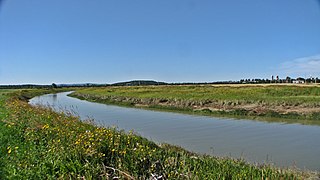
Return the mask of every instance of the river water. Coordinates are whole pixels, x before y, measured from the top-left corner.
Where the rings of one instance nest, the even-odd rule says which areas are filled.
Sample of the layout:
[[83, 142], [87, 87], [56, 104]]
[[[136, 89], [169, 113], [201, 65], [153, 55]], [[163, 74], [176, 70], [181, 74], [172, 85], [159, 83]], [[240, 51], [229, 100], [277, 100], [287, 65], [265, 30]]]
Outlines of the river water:
[[121, 107], [89, 102], [66, 96], [69, 92], [63, 92], [65, 93], [51, 94], [36, 97], [30, 100], [30, 104], [35, 105], [48, 105], [54, 108], [58, 111], [75, 111], [82, 119], [93, 118], [98, 125], [107, 126], [114, 126], [127, 131], [132, 130], [142, 136], [159, 143], [163, 142], [180, 146], [188, 150], [200, 153], [226, 157], [243, 158], [252, 163], [270, 163], [280, 167], [297, 167], [301, 169], [320, 170], [320, 126], [303, 125], [299, 124], [269, 123], [250, 120], [241, 120], [200, 116], [188, 115], [176, 113], [163, 112]]

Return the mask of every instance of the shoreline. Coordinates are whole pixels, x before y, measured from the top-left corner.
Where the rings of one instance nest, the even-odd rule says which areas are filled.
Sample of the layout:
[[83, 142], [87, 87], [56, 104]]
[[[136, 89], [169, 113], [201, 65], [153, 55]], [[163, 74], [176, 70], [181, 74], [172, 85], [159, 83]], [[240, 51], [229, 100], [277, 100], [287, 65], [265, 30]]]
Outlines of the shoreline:
[[[207, 107], [197, 108], [199, 109], [193, 109], [189, 107], [165, 106], [160, 104], [150, 103], [147, 102], [155, 102], [154, 100], [146, 100], [133, 98], [123, 97], [115, 97], [109, 98], [105, 96], [102, 99], [101, 96], [94, 96], [87, 94], [81, 94], [76, 91], [68, 95], [68, 96], [92, 102], [100, 103], [109, 105], [113, 105], [132, 108], [136, 108], [148, 110], [152, 110], [164, 112], [171, 112], [185, 114], [216, 117], [221, 118], [243, 119], [261, 121], [265, 122], [286, 123], [297, 123], [305, 125], [320, 125], [318, 114], [318, 112], [314, 118], [307, 118], [308, 116], [301, 114], [293, 113], [283, 114], [273, 111], [269, 111], [265, 114], [257, 114], [252, 111], [247, 110], [243, 109], [235, 109], [231, 110], [215, 109], [213, 110]], [[157, 102], [162, 101], [158, 99]]]

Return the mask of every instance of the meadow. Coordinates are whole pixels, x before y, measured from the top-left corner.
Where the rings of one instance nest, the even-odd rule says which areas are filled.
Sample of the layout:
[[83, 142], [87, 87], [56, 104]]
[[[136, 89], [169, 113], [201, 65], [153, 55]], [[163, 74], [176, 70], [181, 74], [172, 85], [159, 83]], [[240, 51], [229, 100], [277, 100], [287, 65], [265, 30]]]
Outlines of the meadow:
[[271, 118], [311, 120], [320, 120], [320, 86], [316, 85], [298, 85], [288, 84], [284, 85], [276, 84], [271, 85], [205, 85], [201, 86], [197, 85], [181, 86], [146, 86], [91, 88], [84, 89], [74, 92], [71, 96], [91, 101], [109, 104], [114, 104], [138, 107], [180, 111], [211, 115], [252, 118], [257, 119]]
[[127, 133], [117, 129], [100, 127], [94, 125], [92, 121], [81, 121], [71, 113], [57, 113], [47, 108], [33, 107], [28, 104], [26, 99], [43, 93], [47, 93], [51, 90], [41, 91], [8, 91], [0, 90], [0, 151], [1, 155], [0, 162], [0, 179], [150, 179], [220, 179], [304, 179], [315, 175], [295, 170], [280, 169], [267, 165], [254, 165], [238, 159], [222, 158], [196, 154], [168, 144], [156, 144], [131, 132]]

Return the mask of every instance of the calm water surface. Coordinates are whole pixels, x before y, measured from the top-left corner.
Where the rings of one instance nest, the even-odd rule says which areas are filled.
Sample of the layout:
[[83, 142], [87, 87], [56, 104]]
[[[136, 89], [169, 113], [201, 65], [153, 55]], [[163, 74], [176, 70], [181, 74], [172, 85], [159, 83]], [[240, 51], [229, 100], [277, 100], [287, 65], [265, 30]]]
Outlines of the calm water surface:
[[30, 100], [30, 104], [50, 105], [59, 111], [64, 110], [71, 110], [76, 112], [82, 119], [93, 118], [97, 124], [105, 126], [116, 126], [127, 131], [133, 130], [138, 134], [159, 143], [163, 142], [178, 145], [194, 152], [210, 154], [220, 156], [229, 156], [237, 158], [243, 158], [250, 162], [261, 163], [272, 163], [280, 167], [289, 167], [294, 166], [303, 169], [320, 170], [320, 126], [314, 126], [295, 124], [270, 123], [247, 120], [239, 120], [179, 114], [177, 113], [159, 112], [132, 108], [127, 108], [109, 105], [99, 104], [81, 100], [67, 96], [69, 92], [64, 93], [50, 94], [37, 97]]

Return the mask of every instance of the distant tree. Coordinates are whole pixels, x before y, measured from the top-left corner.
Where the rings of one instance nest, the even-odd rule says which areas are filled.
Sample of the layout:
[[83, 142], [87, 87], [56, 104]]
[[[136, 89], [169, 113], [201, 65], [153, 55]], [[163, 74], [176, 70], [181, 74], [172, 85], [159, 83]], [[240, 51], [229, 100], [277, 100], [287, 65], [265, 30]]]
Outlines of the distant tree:
[[306, 81], [304, 82], [308, 83], [312, 83], [312, 79], [310, 78], [308, 78], [304, 80]]
[[52, 87], [55, 88], [59, 87], [54, 83], [52, 83]]
[[291, 83], [292, 81], [292, 80], [288, 75], [286, 78], [286, 83]]

